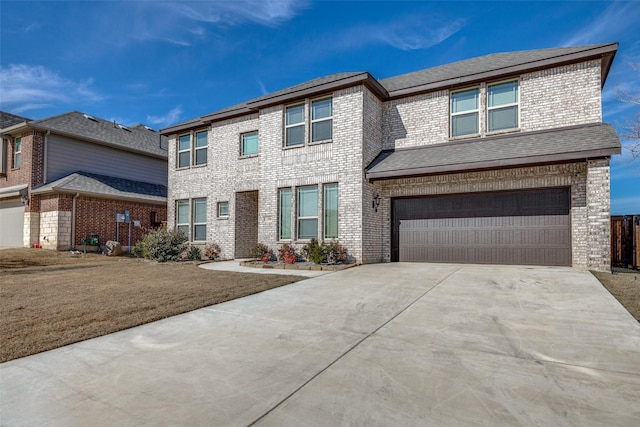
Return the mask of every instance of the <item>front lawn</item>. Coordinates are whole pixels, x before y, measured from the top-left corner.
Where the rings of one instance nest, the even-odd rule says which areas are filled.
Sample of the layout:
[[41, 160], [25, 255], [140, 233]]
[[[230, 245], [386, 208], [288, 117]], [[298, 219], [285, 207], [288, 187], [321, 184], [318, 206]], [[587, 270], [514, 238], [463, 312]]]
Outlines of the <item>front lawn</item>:
[[304, 279], [297, 276], [247, 274], [205, 270], [190, 263], [160, 263], [126, 257], [107, 257], [95, 254], [74, 255], [69, 252], [56, 252], [40, 249], [6, 249], [0, 252], [0, 362], [26, 356], [143, 324], [171, 316], [278, 287]]

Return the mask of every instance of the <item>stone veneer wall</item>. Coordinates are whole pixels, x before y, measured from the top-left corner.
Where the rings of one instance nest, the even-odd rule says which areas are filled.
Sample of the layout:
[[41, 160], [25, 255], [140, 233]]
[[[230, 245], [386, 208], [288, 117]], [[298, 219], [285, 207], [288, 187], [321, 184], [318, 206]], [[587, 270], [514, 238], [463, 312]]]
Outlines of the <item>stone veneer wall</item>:
[[72, 215], [71, 211], [49, 211], [47, 212], [42, 212], [40, 216], [40, 235], [42, 247], [46, 249], [59, 250], [71, 249], [71, 219]]
[[[609, 164], [608, 160], [602, 159], [587, 162], [506, 169], [389, 180], [379, 182], [383, 197], [380, 209], [384, 218], [384, 236], [391, 236], [391, 198], [397, 197], [476, 192], [513, 190], [552, 187], [571, 187], [571, 209], [572, 263], [573, 267], [603, 271], [609, 271], [609, 188], [608, 184]], [[390, 262], [391, 247], [389, 241], [385, 238], [384, 261]]]

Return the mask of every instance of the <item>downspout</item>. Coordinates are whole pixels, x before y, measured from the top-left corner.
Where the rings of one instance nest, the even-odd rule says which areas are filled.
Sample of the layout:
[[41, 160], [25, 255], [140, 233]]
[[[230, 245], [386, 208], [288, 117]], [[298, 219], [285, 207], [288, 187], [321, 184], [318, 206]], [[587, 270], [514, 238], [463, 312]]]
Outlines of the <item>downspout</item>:
[[48, 153], [48, 137], [52, 131], [48, 130], [45, 134], [44, 143], [43, 167], [43, 184], [47, 184], [47, 175]]
[[75, 249], [75, 234], [76, 212], [76, 200], [79, 196], [80, 194], [78, 191], [74, 196], [72, 200], [72, 207], [71, 228], [71, 249]]

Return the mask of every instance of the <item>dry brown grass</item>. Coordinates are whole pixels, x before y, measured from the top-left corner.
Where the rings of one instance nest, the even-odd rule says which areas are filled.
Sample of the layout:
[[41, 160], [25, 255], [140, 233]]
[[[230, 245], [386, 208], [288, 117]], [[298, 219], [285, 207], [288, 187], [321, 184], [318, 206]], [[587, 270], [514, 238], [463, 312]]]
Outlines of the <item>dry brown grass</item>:
[[603, 285], [627, 310], [634, 318], [640, 322], [640, 273], [636, 272], [615, 272], [615, 274], [598, 272], [592, 272], [594, 275]]
[[246, 274], [204, 270], [191, 263], [158, 263], [126, 257], [109, 257], [93, 254], [72, 255], [68, 252], [56, 252], [39, 249], [0, 250], [0, 363], [128, 328], [295, 282], [305, 278], [296, 276]]

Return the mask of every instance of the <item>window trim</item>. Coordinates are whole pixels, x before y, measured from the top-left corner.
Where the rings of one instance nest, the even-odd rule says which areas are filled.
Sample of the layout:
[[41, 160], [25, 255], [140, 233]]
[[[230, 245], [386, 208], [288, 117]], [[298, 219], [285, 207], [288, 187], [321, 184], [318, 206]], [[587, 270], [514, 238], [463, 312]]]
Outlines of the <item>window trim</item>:
[[[463, 138], [475, 137], [481, 134], [480, 112], [482, 107], [480, 86], [475, 86], [462, 89], [451, 91], [449, 95], [449, 122], [450, 120], [449, 132], [450, 138], [454, 139]], [[454, 116], [459, 116], [473, 113], [476, 113], [476, 122], [478, 131], [475, 133], [471, 133], [459, 135], [453, 135], [454, 125]], [[477, 94], [477, 104], [476, 109], [453, 113], [453, 96], [456, 94], [466, 92], [470, 92], [475, 90]]]
[[[254, 130], [252, 131], [244, 132], [240, 134], [240, 157], [242, 158], [246, 158], [258, 156], [260, 152], [259, 141], [259, 132], [258, 130]], [[245, 136], [252, 135], [252, 133], [256, 135], [258, 139], [258, 143], [257, 150], [255, 153], [247, 154], [244, 153], [244, 140]]]
[[[338, 239], [339, 235], [339, 183], [336, 182], [332, 183], [327, 183], [323, 184], [323, 207], [322, 211], [323, 217], [323, 239]], [[327, 190], [331, 188], [336, 188], [336, 207], [335, 212], [336, 232], [336, 236], [329, 236], [327, 233], [328, 216], [327, 203], [328, 198], [327, 195]]]
[[[307, 109], [307, 104], [306, 99], [305, 101], [296, 103], [295, 104], [285, 105], [284, 110], [284, 148], [290, 148], [301, 147], [306, 145], [306, 135]], [[298, 127], [303, 126], [303, 139], [302, 143], [298, 144], [290, 145], [288, 139], [288, 134], [287, 129]], [[303, 117], [301, 122], [297, 122], [293, 124], [287, 124], [287, 113], [288, 109], [302, 106]]]
[[[187, 230], [185, 234], [190, 242], [191, 240], [191, 229], [190, 225], [191, 219], [190, 221], [191, 215], [191, 204], [189, 199], [177, 199], [175, 202], [175, 229], [179, 229], [186, 226]], [[188, 209], [187, 216], [187, 222], [179, 222], [179, 204], [186, 203]]]
[[[216, 208], [217, 214], [217, 218], [229, 218], [230, 214], [229, 213], [229, 202], [227, 201], [220, 201], [218, 202], [217, 203], [217, 210]], [[224, 214], [220, 211], [222, 206], [226, 206], [226, 214]]]
[[[278, 241], [292, 241], [293, 229], [292, 230], [293, 221], [291, 221], [292, 216], [293, 212], [293, 197], [294, 193], [291, 187], [278, 188]], [[286, 213], [283, 209], [283, 203], [282, 197], [283, 191], [288, 191], [289, 195], [289, 203], [286, 208], [288, 212], [289, 233], [289, 237], [283, 237], [282, 229], [283, 218], [286, 218]]]
[[[305, 185], [303, 186], [296, 187], [296, 234], [297, 240], [303, 241], [307, 241], [313, 238], [318, 239], [319, 234], [318, 232], [319, 210], [318, 208], [319, 198], [320, 195], [318, 185]], [[315, 188], [316, 192], [316, 216], [304, 216], [300, 215], [300, 206], [301, 199], [300, 194], [300, 190], [310, 188]], [[316, 227], [315, 236], [307, 237], [301, 237], [300, 234], [301, 230], [300, 221], [303, 220], [312, 220], [315, 219], [316, 223]]]
[[[197, 130], [193, 132], [192, 138], [193, 142], [193, 162], [192, 166], [206, 166], [208, 162], [208, 142], [209, 134], [208, 129], [200, 129], [202, 130]], [[205, 137], [206, 145], [199, 147], [197, 146], [198, 140], [197, 136], [205, 132]], [[204, 163], [197, 163], [197, 155], [199, 151], [205, 151], [205, 159]]]
[[[207, 239], [207, 204], [207, 200], [205, 196], [200, 198], [195, 198], [191, 199], [192, 214], [191, 215], [192, 235], [190, 241], [197, 242], [205, 242]], [[196, 212], [197, 214], [196, 203], [199, 202], [204, 202], [205, 211], [205, 215], [204, 222], [196, 222]], [[204, 239], [196, 240], [196, 226], [204, 226]]]
[[[15, 169], [19, 169], [21, 168], [22, 160], [22, 137], [18, 137], [14, 138], [13, 150], [12, 163], [12, 168]], [[18, 147], [18, 149], [15, 148]]]
[[[309, 100], [309, 116], [310, 120], [309, 131], [310, 134], [309, 139], [310, 144], [316, 144], [332, 142], [333, 140], [333, 94]], [[331, 116], [319, 119], [313, 119], [313, 103], [331, 99]], [[325, 121], [331, 121], [331, 137], [328, 139], [314, 140], [313, 129], [313, 125], [316, 123], [322, 122]]]
[[[508, 132], [520, 129], [521, 118], [520, 115], [520, 78], [513, 78], [510, 79], [492, 82], [486, 84], [486, 134], [492, 134]], [[517, 95], [515, 103], [505, 104], [499, 106], [489, 107], [489, 93], [490, 87], [507, 83], [516, 83], [516, 87]], [[517, 122], [515, 127], [496, 130], [490, 130], [489, 112], [493, 110], [498, 110], [503, 108], [514, 107], [514, 105], [517, 109], [517, 113], [516, 118]]]

